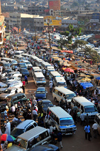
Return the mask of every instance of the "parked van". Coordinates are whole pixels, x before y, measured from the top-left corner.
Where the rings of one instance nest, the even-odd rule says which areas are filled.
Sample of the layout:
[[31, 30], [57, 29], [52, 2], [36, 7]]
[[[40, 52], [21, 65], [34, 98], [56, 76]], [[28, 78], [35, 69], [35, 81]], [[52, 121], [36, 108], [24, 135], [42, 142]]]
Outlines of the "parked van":
[[41, 63], [44, 61], [42, 59], [36, 58], [36, 60], [35, 65], [41, 67]]
[[71, 103], [71, 105], [72, 109], [74, 106], [77, 106], [79, 112], [83, 112], [85, 116], [88, 114], [89, 120], [92, 121], [93, 121], [95, 116], [98, 112], [97, 113], [97, 109], [94, 104], [85, 98], [86, 97], [80, 96], [79, 96], [72, 98]]
[[58, 131], [59, 129], [61, 131], [63, 135], [70, 135], [74, 134], [76, 130], [76, 125], [75, 127], [74, 121], [71, 115], [69, 114], [64, 110], [60, 107], [58, 106], [54, 106], [56, 107], [48, 107], [48, 112], [50, 112], [50, 117], [52, 120], [54, 124]]
[[43, 61], [41, 66], [43, 70], [44, 69], [45, 69], [49, 66], [51, 66], [51, 64], [47, 62]]
[[94, 121], [97, 123], [98, 127], [98, 132], [100, 136], [100, 113], [97, 113], [95, 116]]
[[50, 71], [49, 77], [50, 81], [52, 79], [53, 81], [54, 77], [61, 77], [61, 74], [60, 73], [56, 71], [52, 71], [51, 73]]
[[9, 58], [4, 57], [6, 58], [1, 58], [1, 61], [5, 61], [10, 63], [12, 65], [17, 64], [17, 61], [13, 59]]
[[0, 61], [0, 66], [3, 66], [3, 70], [7, 69], [11, 69], [10, 65], [11, 64], [5, 61]]
[[34, 72], [41, 72], [43, 71], [39, 68], [41, 67], [32, 67], [32, 77], [34, 74]]
[[55, 71], [54, 67], [52, 66], [48, 66], [46, 69], [45, 75], [47, 76], [45, 77], [49, 77], [50, 72]]
[[30, 149], [34, 148], [36, 146], [41, 145], [48, 142], [49, 141], [50, 141], [51, 136], [49, 134], [47, 129], [39, 126], [37, 126], [28, 131], [18, 136], [16, 141], [16, 145], [14, 145], [6, 150], [7, 151], [19, 151], [17, 150], [24, 151], [28, 151]]
[[57, 87], [61, 86], [60, 87], [62, 86], [67, 88], [67, 85], [65, 80], [64, 77], [55, 77], [53, 81], [54, 86], [59, 86]]
[[60, 102], [62, 99], [65, 103], [66, 98], [67, 99], [67, 103], [70, 104], [71, 103], [71, 99], [77, 95], [72, 91], [63, 87], [55, 87], [53, 91], [53, 99], [56, 101]]
[[19, 102], [23, 104], [23, 103], [27, 101], [27, 98], [25, 94], [23, 93], [17, 93], [15, 94], [4, 98], [4, 96], [2, 97], [0, 97], [0, 102], [4, 101], [7, 102], [7, 103], [9, 106], [10, 107], [15, 104]]
[[37, 59], [39, 58], [35, 56], [31, 56], [30, 58], [30, 62], [31, 62], [33, 66], [37, 66], [35, 65], [36, 59]]
[[20, 55], [25, 52], [22, 51], [15, 51], [15, 54], [13, 55]]
[[34, 72], [33, 78], [35, 83], [35, 85], [39, 86], [43, 86], [46, 85], [46, 81], [44, 76], [42, 72]]

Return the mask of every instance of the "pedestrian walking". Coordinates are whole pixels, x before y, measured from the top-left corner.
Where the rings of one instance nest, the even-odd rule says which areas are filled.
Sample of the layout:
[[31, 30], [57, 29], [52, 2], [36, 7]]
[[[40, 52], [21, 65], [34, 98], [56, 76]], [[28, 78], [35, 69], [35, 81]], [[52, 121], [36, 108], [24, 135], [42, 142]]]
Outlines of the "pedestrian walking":
[[49, 86], [51, 94], [52, 93], [53, 83], [53, 81], [50, 81]]
[[60, 149], [61, 148], [63, 147], [62, 142], [62, 134], [59, 130], [57, 136], [58, 140]]
[[97, 123], [94, 123], [92, 126], [93, 131], [94, 135], [94, 138], [97, 138], [98, 131], [98, 127]]
[[23, 85], [22, 84], [23, 93], [25, 93], [25, 81], [22, 81]]
[[90, 140], [91, 136], [91, 130], [90, 125], [87, 124], [84, 128], [85, 134], [85, 139], [89, 139], [87, 140], [92, 141]]
[[82, 125], [84, 126], [85, 114], [84, 116], [83, 110], [80, 116], [81, 124]]
[[32, 112], [33, 116], [33, 120], [36, 121], [36, 119], [38, 115], [38, 114], [35, 107], [34, 108]]
[[24, 80], [25, 78], [25, 83], [26, 81], [28, 85], [28, 78], [25, 74]]

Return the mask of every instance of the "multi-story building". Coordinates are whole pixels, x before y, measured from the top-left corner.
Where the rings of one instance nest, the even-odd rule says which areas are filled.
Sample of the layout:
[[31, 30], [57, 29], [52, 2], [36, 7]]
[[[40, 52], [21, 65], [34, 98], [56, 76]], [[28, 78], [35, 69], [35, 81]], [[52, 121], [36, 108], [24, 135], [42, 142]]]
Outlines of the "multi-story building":
[[1, 13], [1, 0], [0, 2], [0, 45], [2, 45], [4, 41], [5, 32], [5, 28], [4, 25], [5, 27], [4, 22], [4, 17]]
[[66, 27], [67, 29], [70, 24], [72, 24], [74, 28], [75, 28], [79, 27], [77, 25], [77, 20], [76, 19], [72, 19], [68, 17], [67, 18], [63, 18], [62, 21], [62, 26], [61, 27], [63, 31], [65, 29], [66, 31]]
[[60, 0], [48, 0], [48, 4], [49, 10], [54, 10], [52, 11], [60, 10]]
[[27, 14], [28, 12], [28, 14], [37, 15], [45, 15], [45, 12], [46, 8], [44, 6], [40, 7], [42, 6], [37, 6], [34, 4], [32, 4], [28, 6]]
[[19, 29], [21, 26], [21, 20], [20, 13], [14, 12], [13, 13], [9, 13], [9, 29], [12, 30], [14, 28], [12, 27], [17, 27]]
[[28, 29], [32, 31], [38, 30], [40, 30], [38, 31], [43, 30], [44, 24], [44, 17], [42, 16], [36, 15], [22, 14], [21, 15], [21, 29], [25, 29], [24, 28]]

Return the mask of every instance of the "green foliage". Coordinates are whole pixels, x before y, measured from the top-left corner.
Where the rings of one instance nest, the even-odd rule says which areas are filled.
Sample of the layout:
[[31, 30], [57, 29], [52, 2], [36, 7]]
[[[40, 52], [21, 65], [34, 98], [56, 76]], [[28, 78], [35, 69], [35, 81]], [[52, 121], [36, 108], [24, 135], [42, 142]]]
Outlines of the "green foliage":
[[90, 55], [91, 59], [92, 59], [93, 63], [96, 63], [100, 61], [100, 57], [97, 52], [89, 47], [86, 47], [85, 50], [85, 56], [88, 55]]
[[79, 3], [77, 2], [72, 2], [74, 3], [70, 6], [72, 7], [79, 6]]

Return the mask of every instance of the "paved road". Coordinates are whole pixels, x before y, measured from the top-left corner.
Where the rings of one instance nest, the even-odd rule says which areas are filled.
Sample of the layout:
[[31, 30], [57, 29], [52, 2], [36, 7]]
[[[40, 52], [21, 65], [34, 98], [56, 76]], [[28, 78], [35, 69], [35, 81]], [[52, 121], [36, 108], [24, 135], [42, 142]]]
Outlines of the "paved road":
[[[63, 136], [63, 148], [60, 150], [65, 151], [100, 151], [100, 136], [99, 136], [97, 137], [99, 138], [95, 139], [92, 137], [91, 141], [85, 140], [84, 129], [84, 127], [79, 124], [81, 123], [78, 123], [77, 126], [77, 130], [75, 135], [71, 136]], [[25, 92], [27, 96], [28, 98], [32, 92], [33, 95], [36, 89], [36, 85], [35, 87], [32, 77], [29, 77], [29, 84], [27, 84], [26, 88], [26, 92]], [[52, 104], [56, 104], [53, 100], [51, 93], [49, 92], [49, 88], [50, 87], [46, 86], [48, 93], [47, 98], [51, 100], [54, 103]]]

